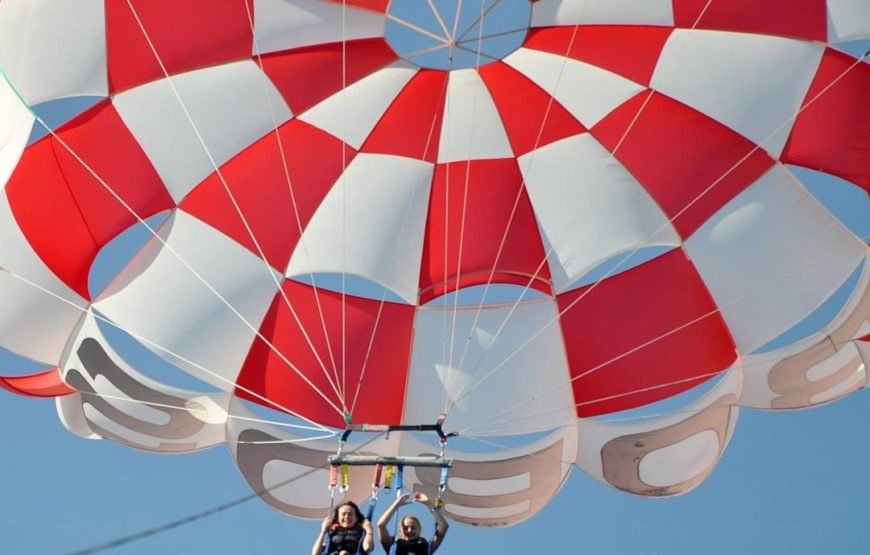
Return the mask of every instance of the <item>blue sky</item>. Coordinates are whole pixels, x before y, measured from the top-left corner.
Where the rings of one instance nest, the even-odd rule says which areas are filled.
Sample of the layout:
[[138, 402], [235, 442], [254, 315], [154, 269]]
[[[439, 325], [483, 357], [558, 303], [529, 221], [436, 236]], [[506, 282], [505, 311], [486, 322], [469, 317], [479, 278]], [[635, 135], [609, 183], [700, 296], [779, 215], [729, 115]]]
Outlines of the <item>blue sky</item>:
[[[862, 390], [844, 400], [810, 411], [772, 413], [744, 410], [728, 450], [713, 476], [689, 495], [668, 499], [635, 498], [606, 487], [576, 470], [552, 503], [530, 522], [508, 529], [490, 530], [453, 525], [441, 553], [528, 553], [537, 551], [591, 553], [857, 553], [867, 551], [866, 512], [870, 495], [870, 433], [870, 391]], [[0, 392], [0, 427], [4, 445], [0, 462], [3, 485], [0, 506], [0, 545], [5, 553], [69, 553], [160, 527], [249, 495], [251, 491], [238, 472], [226, 447], [195, 454], [170, 456], [142, 453], [105, 441], [87, 441], [71, 435], [58, 421], [52, 401], [27, 399]], [[118, 547], [109, 553], [308, 553], [319, 524], [289, 519], [256, 499]], [[870, 234], [870, 204], [866, 195], [836, 181], [802, 173], [812, 190], [863, 236]], [[0, 352], [2, 373], [17, 373], [24, 370], [13, 357]], [[870, 40], [848, 46], [853, 53], [862, 54], [870, 47]], [[431, 533], [433, 523], [424, 517], [424, 527]]]

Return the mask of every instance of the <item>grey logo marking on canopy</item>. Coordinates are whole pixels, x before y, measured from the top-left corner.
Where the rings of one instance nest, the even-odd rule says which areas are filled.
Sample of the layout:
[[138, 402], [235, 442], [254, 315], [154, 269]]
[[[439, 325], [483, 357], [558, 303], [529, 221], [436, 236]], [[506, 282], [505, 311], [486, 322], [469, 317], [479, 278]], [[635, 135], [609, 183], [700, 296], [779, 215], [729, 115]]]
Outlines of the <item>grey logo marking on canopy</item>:
[[[77, 368], [70, 368], [65, 378], [68, 384], [83, 394], [82, 402], [90, 405], [111, 421], [137, 433], [169, 441], [161, 442], [157, 448], [119, 435], [88, 419], [89, 424], [99, 435], [139, 449], [162, 452], [196, 450], [199, 446], [194, 442], [178, 442], [199, 433], [207, 423], [190, 413], [196, 410], [206, 411], [205, 407], [187, 399], [159, 392], [138, 382], [115, 363], [98, 341], [92, 338], [84, 338], [76, 352], [81, 362], [84, 373]], [[98, 376], [102, 376], [125, 395], [134, 400], [149, 405], [151, 409], [165, 413], [168, 418], [167, 424], [157, 424], [133, 417], [119, 410], [97, 391], [92, 384]], [[176, 410], [168, 408], [174, 406], [180, 408]], [[86, 380], [85, 374], [91, 378]]]

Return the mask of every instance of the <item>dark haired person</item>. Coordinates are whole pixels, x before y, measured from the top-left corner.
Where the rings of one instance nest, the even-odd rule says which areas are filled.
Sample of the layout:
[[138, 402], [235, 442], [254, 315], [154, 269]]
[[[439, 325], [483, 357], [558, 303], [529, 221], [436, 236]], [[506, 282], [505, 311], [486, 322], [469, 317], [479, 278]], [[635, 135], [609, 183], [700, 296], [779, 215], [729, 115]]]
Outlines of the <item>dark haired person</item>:
[[355, 555], [359, 553], [369, 554], [374, 548], [373, 530], [370, 522], [362, 513], [357, 505], [352, 502], [345, 502], [335, 508], [332, 514], [324, 519], [320, 533], [312, 548], [312, 555], [321, 555], [324, 551], [324, 547], [329, 546], [325, 552], [329, 555]]

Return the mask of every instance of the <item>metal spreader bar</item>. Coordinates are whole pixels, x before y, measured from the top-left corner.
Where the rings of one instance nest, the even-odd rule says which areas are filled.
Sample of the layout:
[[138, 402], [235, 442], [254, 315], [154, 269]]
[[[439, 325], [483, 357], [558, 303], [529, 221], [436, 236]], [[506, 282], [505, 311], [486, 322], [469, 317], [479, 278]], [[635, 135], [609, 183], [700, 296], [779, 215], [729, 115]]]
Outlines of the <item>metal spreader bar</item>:
[[446, 418], [445, 414], [440, 415], [438, 421], [434, 424], [357, 424], [352, 422], [349, 414], [345, 414], [346, 427], [341, 437], [341, 443], [346, 442], [352, 432], [384, 433], [388, 434], [395, 431], [415, 431], [419, 432], [432, 431], [436, 432], [441, 443], [445, 443], [451, 437], [458, 435], [456, 432], [449, 433], [445, 433], [442, 426]]
[[374, 466], [379, 464], [386, 465], [418, 467], [431, 467], [450, 468], [453, 464], [453, 459], [443, 457], [429, 456], [374, 456], [337, 454], [328, 457], [328, 463], [333, 466], [345, 465], [352, 466]]

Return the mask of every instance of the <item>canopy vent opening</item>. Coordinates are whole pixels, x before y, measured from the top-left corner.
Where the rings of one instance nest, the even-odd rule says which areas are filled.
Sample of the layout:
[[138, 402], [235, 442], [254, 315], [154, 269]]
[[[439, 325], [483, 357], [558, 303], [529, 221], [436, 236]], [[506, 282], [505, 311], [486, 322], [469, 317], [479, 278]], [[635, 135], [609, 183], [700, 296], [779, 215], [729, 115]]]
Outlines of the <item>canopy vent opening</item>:
[[398, 54], [410, 62], [424, 68], [450, 70], [480, 67], [502, 59], [520, 47], [525, 39], [530, 20], [531, 5], [528, 0], [492, 0], [477, 2], [454, 0], [441, 0], [429, 3], [431, 9], [421, 9], [419, 0], [395, 0], [390, 3], [386, 32], [387, 41]]

